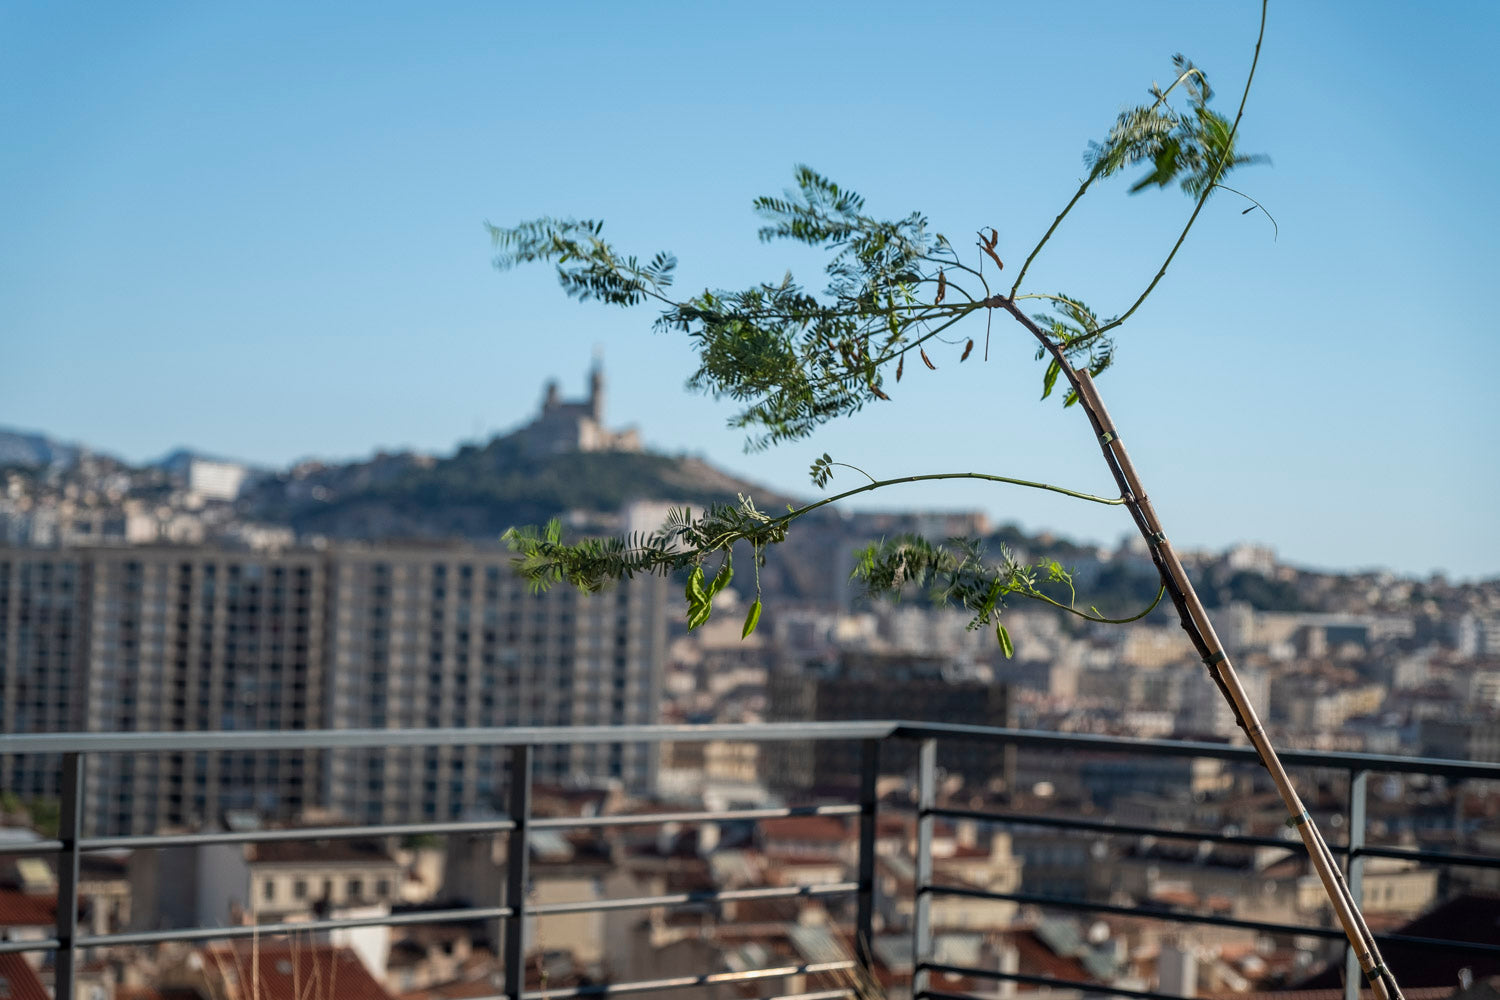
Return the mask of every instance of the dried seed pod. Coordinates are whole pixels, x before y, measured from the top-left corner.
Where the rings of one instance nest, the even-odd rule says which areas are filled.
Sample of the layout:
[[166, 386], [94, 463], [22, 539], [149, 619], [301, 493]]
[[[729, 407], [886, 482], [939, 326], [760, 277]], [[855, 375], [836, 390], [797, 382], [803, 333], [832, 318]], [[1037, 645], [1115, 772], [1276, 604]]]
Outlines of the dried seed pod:
[[961, 355], [960, 360], [961, 362], [965, 361], [972, 351], [974, 347], [974, 341], [970, 338], [966, 344], [965, 348]]
[[931, 370], [936, 370], [936, 367], [927, 354], [926, 355], [925, 349], [919, 347], [919, 353], [924, 364]]
[[898, 366], [895, 377], [896, 381], [899, 382], [903, 376], [904, 370], [904, 354], [902, 354], [898, 362]]
[[940, 270], [936, 296], [934, 304], [939, 304], [943, 301], [946, 291], [946, 278], [944, 270]]
[[871, 385], [871, 392], [878, 398], [889, 402], [891, 398], [877, 386]]

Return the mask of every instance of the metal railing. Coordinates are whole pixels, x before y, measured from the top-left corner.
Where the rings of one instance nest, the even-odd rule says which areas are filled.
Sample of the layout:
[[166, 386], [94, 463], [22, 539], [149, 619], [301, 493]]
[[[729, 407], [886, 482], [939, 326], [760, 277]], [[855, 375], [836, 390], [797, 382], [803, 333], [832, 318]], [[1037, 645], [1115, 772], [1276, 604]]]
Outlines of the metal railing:
[[[870, 972], [876, 902], [876, 827], [881, 747], [894, 740], [916, 745], [916, 818], [912, 912], [912, 996], [950, 1000], [956, 995], [930, 987], [933, 973], [1155, 1000], [1181, 1000], [1162, 993], [935, 961], [931, 902], [942, 895], [1076, 912], [1127, 916], [1335, 941], [1344, 937], [1338, 928], [1134, 907], [1024, 892], [1000, 892], [934, 882], [932, 847], [937, 819], [1248, 846], [1302, 850], [1301, 842], [1261, 836], [1183, 830], [1076, 817], [954, 808], [938, 805], [938, 747], [942, 741], [974, 741], [1032, 750], [1215, 759], [1248, 766], [1257, 763], [1253, 748], [1225, 744], [1102, 737], [959, 725], [874, 721], [743, 725], [108, 734], [82, 733], [0, 736], [0, 755], [61, 754], [62, 790], [57, 838], [0, 843], [0, 855], [53, 853], [57, 858], [56, 926], [52, 938], [0, 942], [0, 953], [52, 951], [56, 997], [72, 997], [80, 954], [90, 949], [453, 921], [500, 920], [503, 991], [479, 1000], [554, 1000], [758, 981], [798, 975]], [[506, 835], [506, 904], [308, 921], [80, 935], [78, 896], [81, 856], [88, 852], [204, 845], [480, 833]], [[130, 836], [84, 837], [83, 809], [86, 758], [98, 754], [382, 748], [438, 746], [485, 746], [509, 752], [510, 776], [505, 817], [480, 820]], [[529, 917], [740, 901], [851, 896], [856, 900], [852, 958], [671, 978], [527, 991], [524, 982]], [[536, 830], [733, 822], [810, 815], [857, 817], [856, 880], [820, 884], [692, 892], [547, 904], [529, 903], [528, 832]], [[760, 743], [837, 740], [859, 741], [861, 763], [856, 801], [821, 805], [579, 817], [534, 817], [532, 791], [535, 749], [564, 744], [702, 742], [719, 740]], [[1500, 764], [1352, 753], [1289, 751], [1281, 755], [1286, 766], [1346, 774], [1345, 843], [1335, 846], [1355, 900], [1362, 900], [1364, 859], [1374, 857], [1500, 870], [1500, 857], [1367, 845], [1368, 777], [1372, 773], [1500, 782]], [[1410, 945], [1500, 958], [1500, 944], [1378, 934], [1381, 945]], [[855, 995], [853, 987], [804, 991], [777, 1000], [828, 1000]], [[1357, 965], [1346, 947], [1345, 997], [1355, 1000], [1359, 981]]]

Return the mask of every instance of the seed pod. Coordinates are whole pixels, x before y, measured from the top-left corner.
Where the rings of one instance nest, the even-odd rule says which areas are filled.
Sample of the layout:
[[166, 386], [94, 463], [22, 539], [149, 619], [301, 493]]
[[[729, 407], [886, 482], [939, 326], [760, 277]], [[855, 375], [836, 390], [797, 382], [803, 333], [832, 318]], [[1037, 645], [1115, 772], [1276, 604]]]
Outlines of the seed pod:
[[904, 353], [898, 362], [898, 366], [895, 377], [896, 381], [900, 381], [904, 372]]
[[923, 362], [931, 370], [937, 370], [935, 365], [928, 356], [923, 348], [919, 348], [919, 353]]
[[972, 351], [974, 346], [974, 340], [969, 339], [961, 356], [960, 361], [965, 361]]
[[877, 386], [871, 385], [871, 392], [878, 398], [889, 402], [891, 398]]
[[747, 638], [754, 632], [758, 624], [762, 609], [762, 602], [758, 597], [751, 606], [747, 615], [742, 631], [742, 639]]
[[936, 296], [934, 304], [939, 304], [943, 301], [946, 291], [946, 279], [945, 272], [940, 269]]
[[984, 251], [994, 262], [999, 269], [1003, 269], [1003, 263], [1001, 260], [995, 253], [991, 246], [981, 244], [981, 247]]

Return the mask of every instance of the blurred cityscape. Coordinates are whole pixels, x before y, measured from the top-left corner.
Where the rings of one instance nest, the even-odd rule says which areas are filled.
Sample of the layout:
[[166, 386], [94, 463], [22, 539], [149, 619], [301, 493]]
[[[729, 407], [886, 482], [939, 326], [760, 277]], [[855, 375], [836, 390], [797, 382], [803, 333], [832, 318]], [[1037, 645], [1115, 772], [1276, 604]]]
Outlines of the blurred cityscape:
[[[689, 634], [674, 582], [642, 577], [597, 594], [527, 591], [497, 536], [508, 526], [562, 516], [571, 532], [651, 530], [670, 507], [752, 495], [764, 510], [789, 501], [693, 458], [648, 453], [633, 430], [607, 426], [604, 375], [596, 366], [581, 400], [548, 386], [533, 422], [445, 457], [405, 453], [271, 471], [185, 451], [140, 467], [36, 434], [0, 433], [0, 731], [6, 734], [385, 730], [902, 720], [1226, 744], [1241, 742], [1232, 716], [1167, 607], [1131, 625], [1102, 627], [1035, 606], [1007, 610], [1014, 660], [956, 610], [865, 601], [846, 575], [855, 549], [896, 532], [980, 536], [1025, 560], [1056, 559], [1071, 570], [1082, 605], [1131, 614], [1157, 591], [1152, 561], [1137, 543], [1097, 547], [994, 525], [980, 512], [828, 513], [808, 519], [764, 567], [765, 621], [742, 641], [744, 591], [725, 590], [711, 622]], [[1324, 939], [1224, 925], [1183, 929], [1160, 915], [1176, 911], [1324, 927], [1332, 920], [1298, 843], [1244, 846], [951, 819], [937, 823], [930, 862], [949, 885], [1098, 903], [1107, 910], [1086, 916], [1010, 900], [942, 896], [931, 914], [938, 961], [1179, 996], [1339, 990], [1344, 957]], [[1294, 568], [1258, 544], [1185, 558], [1278, 747], [1500, 763], [1500, 579], [1469, 583]], [[504, 815], [511, 782], [505, 755], [480, 745], [437, 744], [261, 752], [214, 749], [211, 738], [193, 752], [89, 755], [80, 821], [88, 837], [479, 820]], [[493, 834], [343, 838], [86, 853], [79, 889], [84, 921], [95, 934], [397, 914], [501, 902], [508, 841]], [[497, 993], [501, 946], [494, 919], [379, 926], [240, 946], [187, 941], [96, 950], [78, 970], [78, 997], [241, 996], [329, 968], [326, 997], [462, 997]], [[939, 802], [961, 808], [1288, 840], [1282, 805], [1256, 768], [1220, 759], [958, 743], [942, 748]], [[856, 879], [858, 826], [850, 816], [812, 814], [721, 824], [530, 831], [531, 898], [541, 904]], [[728, 737], [687, 742], [571, 742], [536, 747], [534, 815], [592, 817], [659, 811], [800, 807], [856, 797], [862, 772], [858, 741], [763, 742]], [[705, 906], [539, 917], [526, 970], [531, 989], [555, 991], [656, 976], [812, 962], [854, 950], [840, 905], [812, 896]], [[1364, 909], [1375, 929], [1492, 944], [1500, 940], [1500, 869], [1371, 857], [1363, 869]], [[1364, 824], [1371, 844], [1484, 858], [1500, 857], [1500, 784], [1417, 774], [1374, 774]], [[895, 746], [881, 755], [872, 974], [883, 992], [900, 996], [910, 974], [916, 753]], [[0, 754], [1, 834], [11, 846], [56, 835], [64, 778], [57, 754]], [[54, 933], [59, 875], [45, 854], [0, 853], [0, 939], [38, 941]], [[1486, 988], [1500, 956], [1481, 953], [1394, 965], [1405, 987]], [[1332, 842], [1348, 835], [1345, 770], [1298, 769], [1300, 791]], [[38, 997], [52, 970], [45, 953], [0, 954], [0, 997]], [[945, 983], [955, 993], [1008, 996], [1038, 988], [1015, 981]]]

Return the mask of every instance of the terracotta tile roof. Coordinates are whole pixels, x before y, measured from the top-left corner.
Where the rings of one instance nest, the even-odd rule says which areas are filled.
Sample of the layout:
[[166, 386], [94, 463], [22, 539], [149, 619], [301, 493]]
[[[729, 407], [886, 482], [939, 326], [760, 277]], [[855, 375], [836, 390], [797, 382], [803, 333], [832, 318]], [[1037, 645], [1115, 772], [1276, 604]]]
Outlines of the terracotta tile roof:
[[783, 817], [763, 820], [760, 825], [765, 840], [788, 840], [804, 842], [842, 843], [852, 837], [841, 818], [821, 815]]
[[29, 894], [15, 889], [0, 888], [0, 926], [53, 926], [56, 921], [56, 905], [54, 896]]
[[396, 862], [380, 844], [370, 841], [333, 839], [309, 841], [271, 841], [251, 845], [247, 852], [250, 863], [273, 864], [287, 863], [335, 865], [342, 864], [395, 864]]
[[15, 953], [0, 954], [0, 982], [8, 988], [1, 993], [9, 1000], [51, 1000], [49, 993], [23, 955]]
[[251, 987], [255, 984], [254, 1000], [300, 1000], [309, 995], [325, 1000], [393, 1000], [350, 948], [312, 942], [293, 943], [263, 942], [255, 949], [249, 943], [206, 949], [204, 967], [215, 980], [235, 980], [233, 990], [220, 989], [218, 994], [230, 996], [237, 1000], [252, 1000]]
[[118, 986], [114, 994], [114, 1000], [208, 1000], [198, 989], [192, 987]]

